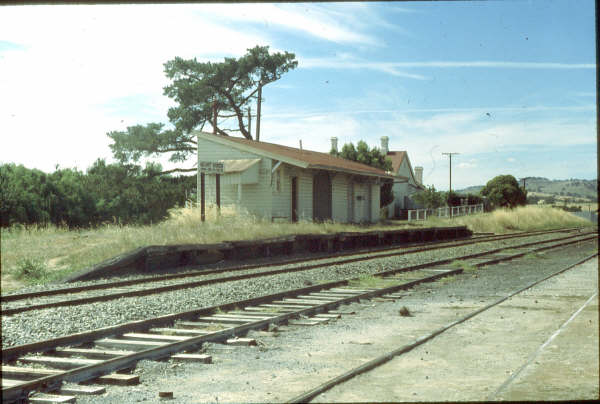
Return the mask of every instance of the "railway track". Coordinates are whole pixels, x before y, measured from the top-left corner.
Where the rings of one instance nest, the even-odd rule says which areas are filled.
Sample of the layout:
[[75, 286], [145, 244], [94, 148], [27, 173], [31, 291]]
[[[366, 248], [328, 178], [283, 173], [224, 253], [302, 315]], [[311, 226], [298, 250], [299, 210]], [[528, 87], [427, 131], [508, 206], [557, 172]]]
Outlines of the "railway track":
[[[69, 387], [65, 384], [93, 380], [99, 383], [135, 383], [135, 375], [125, 375], [113, 372], [134, 368], [139, 360], [169, 357], [179, 360], [211, 361], [206, 355], [180, 352], [198, 350], [205, 342], [226, 342], [235, 344], [252, 342], [237, 338], [252, 330], [263, 329], [276, 324], [309, 325], [339, 317], [344, 312], [337, 309], [341, 305], [359, 300], [380, 297], [395, 298], [395, 292], [462, 272], [461, 268], [448, 268], [448, 264], [455, 260], [461, 260], [472, 266], [480, 267], [514, 259], [535, 252], [563, 247], [567, 245], [597, 239], [597, 234], [586, 234], [581, 236], [523, 244], [436, 262], [387, 270], [373, 275], [380, 278], [377, 288], [363, 288], [357, 279], [335, 281], [241, 301], [172, 314], [9, 348], [2, 350], [2, 396], [5, 403], [24, 401], [36, 402], [53, 399], [74, 402], [76, 397], [68, 394], [91, 394], [100, 392], [103, 388], [84, 390], [82, 386]], [[43, 396], [49, 392], [59, 392], [59, 397]]]
[[[141, 278], [121, 281], [104, 282], [81, 286], [18, 294], [4, 295], [0, 297], [3, 315], [7, 316], [29, 311], [59, 307], [80, 305], [106, 301], [127, 297], [141, 296], [213, 284], [307, 270], [328, 266], [421, 252], [455, 247], [487, 242], [535, 236], [546, 234], [579, 232], [580, 229], [560, 229], [556, 230], [521, 233], [506, 235], [481, 236], [465, 240], [450, 242], [441, 242], [402, 247], [388, 247], [352, 252], [337, 253], [318, 258], [306, 258], [274, 262], [266, 264], [243, 265], [216, 269], [195, 271], [182, 274], [174, 274]], [[300, 264], [315, 261], [314, 264], [270, 270], [269, 268], [286, 265]], [[214, 275], [254, 270], [258, 271], [250, 273], [218, 277]], [[568, 238], [577, 237], [578, 233], [564, 237]], [[150, 287], [143, 287], [147, 284], [154, 284]], [[178, 282], [184, 278], [188, 278], [183, 282]]]
[[[599, 254], [596, 252], [547, 276], [532, 282], [512, 292], [449, 323], [427, 334], [422, 336], [410, 343], [402, 346], [371, 360], [367, 361], [361, 365], [346, 372], [330, 379], [316, 387], [302, 393], [284, 402], [287, 403], [307, 403], [318, 397], [336, 386], [340, 385], [359, 375], [367, 373], [385, 364], [394, 358], [401, 356], [445, 333], [447, 331], [473, 318], [534, 287], [583, 263], [592, 259]], [[530, 365], [535, 356], [530, 356], [526, 362], [515, 373], [511, 374], [497, 390], [488, 396], [486, 400], [491, 400], [498, 399], [497, 394], [513, 381], [526, 366]], [[597, 290], [567, 321], [561, 325], [561, 328], [570, 321], [586, 306], [597, 296]], [[538, 352], [559, 332], [555, 332], [549, 340], [536, 351], [536, 355]]]

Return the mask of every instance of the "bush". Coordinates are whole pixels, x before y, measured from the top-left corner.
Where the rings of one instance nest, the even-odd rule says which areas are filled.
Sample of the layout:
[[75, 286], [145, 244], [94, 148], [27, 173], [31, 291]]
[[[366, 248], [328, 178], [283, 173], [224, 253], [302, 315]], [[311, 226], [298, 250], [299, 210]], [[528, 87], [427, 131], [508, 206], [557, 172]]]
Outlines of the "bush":
[[527, 201], [527, 191], [520, 187], [515, 177], [511, 175], [500, 175], [487, 182], [486, 186], [480, 191], [483, 196], [487, 197], [492, 208], [504, 207], [511, 208], [526, 205]]
[[19, 279], [40, 280], [46, 277], [47, 273], [47, 269], [45, 265], [43, 260], [27, 258], [23, 258], [17, 262], [15, 276]]

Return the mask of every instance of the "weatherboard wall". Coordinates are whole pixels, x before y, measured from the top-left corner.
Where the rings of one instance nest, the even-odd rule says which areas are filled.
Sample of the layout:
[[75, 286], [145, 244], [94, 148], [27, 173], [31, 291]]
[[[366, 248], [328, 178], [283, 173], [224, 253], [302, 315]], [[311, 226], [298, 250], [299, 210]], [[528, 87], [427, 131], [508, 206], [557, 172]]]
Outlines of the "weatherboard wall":
[[313, 217], [313, 175], [311, 171], [298, 169], [295, 172], [298, 179], [298, 216], [299, 220], [303, 220], [312, 221]]
[[338, 173], [332, 176], [332, 220], [336, 222], [342, 222], [344, 223], [349, 221], [348, 216], [348, 189], [350, 178], [348, 175]]
[[[297, 196], [298, 220], [313, 221], [313, 180], [316, 170], [306, 169], [283, 163], [273, 172], [277, 161], [252, 153], [243, 151], [204, 139], [198, 139], [198, 160], [203, 161], [236, 160], [243, 159], [261, 159], [258, 163], [250, 169], [258, 171], [258, 182], [245, 185], [241, 173], [228, 173], [221, 175], [221, 206], [234, 205], [267, 219], [282, 220], [292, 220], [292, 178], [297, 177]], [[364, 177], [330, 171], [331, 185], [331, 217], [333, 221], [344, 223], [351, 222], [373, 222], [379, 219], [379, 186]], [[207, 204], [216, 204], [216, 184], [215, 175], [205, 174], [205, 200]], [[242, 178], [241, 199], [238, 185]]]
[[[239, 198], [238, 184], [240, 173], [225, 174], [221, 176], [221, 205], [236, 205], [254, 214], [271, 219], [271, 168], [272, 160], [249, 152], [242, 151], [202, 139], [198, 139], [198, 160], [204, 161], [235, 160], [240, 159], [255, 159], [260, 157], [261, 161], [257, 163], [258, 177], [258, 182], [254, 184], [241, 184], [241, 202]], [[206, 174], [205, 179], [205, 193], [206, 203], [216, 204], [216, 176]], [[197, 188], [200, 189], [200, 183]]]
[[371, 204], [370, 221], [375, 222], [379, 220], [380, 212], [380, 184], [371, 184]]

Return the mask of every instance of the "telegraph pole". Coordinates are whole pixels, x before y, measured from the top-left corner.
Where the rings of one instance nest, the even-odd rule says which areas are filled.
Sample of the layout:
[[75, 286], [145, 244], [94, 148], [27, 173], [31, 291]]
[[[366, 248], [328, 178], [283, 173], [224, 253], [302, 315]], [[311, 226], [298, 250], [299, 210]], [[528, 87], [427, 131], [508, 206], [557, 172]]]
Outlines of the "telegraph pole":
[[212, 124], [213, 122], [213, 134], [217, 134], [217, 106], [216, 101], [213, 101], [212, 109], [213, 115]]
[[[449, 156], [449, 199], [451, 195], [451, 189], [452, 191], [451, 185], [451, 181], [452, 175], [451, 177], [452, 171], [452, 155], [456, 155], [461, 153], [453, 152], [445, 152], [441, 154]], [[450, 217], [452, 217], [452, 206], [450, 206]]]
[[248, 125], [248, 132], [250, 136], [251, 134], [251, 107], [249, 106], [247, 107]]
[[254, 140], [259, 141], [260, 139], [260, 127], [261, 113], [262, 93], [262, 83], [259, 83], [258, 89], [257, 104], [257, 112], [256, 133], [256, 139]]

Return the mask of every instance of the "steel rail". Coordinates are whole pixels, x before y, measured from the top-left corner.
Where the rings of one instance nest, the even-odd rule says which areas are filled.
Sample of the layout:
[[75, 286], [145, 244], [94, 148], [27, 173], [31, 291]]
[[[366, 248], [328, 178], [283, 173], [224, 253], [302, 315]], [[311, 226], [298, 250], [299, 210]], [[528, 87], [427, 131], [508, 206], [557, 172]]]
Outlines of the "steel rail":
[[[236, 275], [197, 281], [180, 283], [156, 287], [92, 296], [46, 303], [35, 304], [11, 308], [2, 308], [3, 315], [12, 315], [24, 312], [59, 307], [79, 305], [112, 300], [117, 298], [143, 296], [171, 291], [208, 285], [218, 283], [227, 282], [273, 275], [303, 271], [327, 266], [344, 264], [356, 262], [420, 252], [435, 249], [447, 248], [489, 241], [485, 240], [447, 246], [437, 247], [428, 246], [406, 251], [365, 256], [358, 257], [303, 266], [299, 267], [274, 270], [241, 275]], [[567, 239], [581, 236], [581, 233], [553, 240]]]
[[539, 284], [597, 256], [597, 252], [589, 256], [579, 260], [575, 263], [570, 265], [543, 278], [533, 282], [522, 288], [462, 317], [432, 332], [417, 339], [411, 343], [403, 346], [376, 358], [343, 374], [329, 380], [313, 389], [312, 389], [289, 400], [285, 403], [307, 403], [319, 395], [337, 385], [349, 380], [358, 375], [369, 371], [382, 365], [395, 357], [402, 355], [431, 340], [448, 330], [502, 303], [510, 298], [527, 290]]
[[[379, 248], [363, 249], [352, 251], [348, 251], [310, 258], [300, 258], [288, 260], [279, 260], [275, 262], [245, 265], [240, 265], [216, 269], [202, 270], [184, 273], [145, 277], [136, 279], [120, 281], [114, 281], [42, 291], [0, 295], [0, 302], [3, 303], [39, 297], [43, 297], [61, 294], [70, 294], [93, 290], [133, 285], [138, 284], [199, 276], [216, 273], [239, 271], [265, 267], [294, 264], [296, 263], [354, 255], [360, 255], [392, 250], [407, 249], [406, 254], [434, 249], [441, 249], [478, 243], [499, 240], [526, 237], [559, 232], [570, 232], [581, 228], [566, 228], [541, 231], [513, 233], [509, 234], [488, 236], [488, 235], [472, 237], [465, 241], [446, 240], [424, 243], [413, 243], [401, 246], [388, 246]], [[425, 247], [411, 249], [413, 246], [425, 245]]]
[[[57, 375], [48, 376], [3, 389], [3, 396], [5, 401], [18, 400], [24, 398], [32, 391], [45, 391], [54, 390], [63, 381], [77, 381], [88, 380], [113, 371], [129, 367], [142, 359], [153, 359], [165, 356], [175, 352], [196, 347], [204, 342], [219, 341], [231, 335], [239, 335], [249, 330], [264, 327], [271, 323], [281, 323], [295, 316], [317, 312], [362, 298], [368, 298], [402, 289], [409, 288], [419, 283], [434, 280], [440, 277], [463, 272], [459, 269], [447, 271], [428, 277], [338, 300], [317, 305], [291, 313], [287, 313], [267, 319], [202, 336], [189, 338], [185, 340], [162, 346], [107, 360], [97, 365], [89, 365], [70, 370]], [[303, 294], [348, 284], [350, 279], [313, 286], [242, 301], [157, 318], [135, 322], [122, 326], [109, 327], [91, 332], [71, 335], [70, 341], [64, 337], [54, 340], [41, 342], [13, 348], [3, 351], [3, 361], [14, 358], [25, 353], [47, 351], [64, 344], [90, 342], [109, 335], [120, 334], [137, 329], [146, 329], [157, 325], [157, 321], [172, 324], [174, 320], [182, 318], [182, 314], [186, 317], [192, 317], [204, 314], [212, 314], [218, 310], [228, 310], [274, 300], [286, 296]], [[561, 246], [591, 239], [596, 237], [588, 237], [584, 239], [565, 242], [539, 248], [538, 250], [561, 247]], [[375, 274], [377, 276], [385, 276], [407, 271], [406, 268], [397, 268]], [[528, 253], [524, 252], [501, 258], [499, 260], [508, 260]], [[84, 334], [94, 338], [79, 338]], [[57, 340], [61, 342], [56, 345]]]
[[[184, 320], [196, 316], [209, 314], [217, 310], [229, 310], [237, 306], [244, 306], [255, 305], [270, 300], [275, 300], [296, 292], [301, 294], [313, 292], [325, 288], [331, 288], [347, 284], [351, 279], [328, 282], [245, 300], [160, 316], [152, 319], [134, 321], [129, 323], [106, 327], [100, 329], [62, 336], [54, 339], [10, 347], [2, 350], [2, 361], [4, 362], [26, 353], [44, 352], [65, 345], [90, 342], [101, 337], [111, 336], [152, 327], [166, 325], [180, 319]], [[517, 246], [496, 249], [464, 256], [432, 261], [425, 263], [374, 273], [373, 276], [383, 276], [400, 272], [407, 272], [415, 270], [443, 265], [456, 261], [477, 258], [487, 255], [492, 255], [507, 249], [521, 248], [539, 244], [551, 242], [556, 240], [528, 243]], [[482, 263], [476, 263], [475, 266], [481, 266], [520, 257], [529, 253], [529, 251], [503, 257], [495, 258]], [[549, 249], [597, 238], [594, 236], [590, 236], [583, 239], [578, 239], [555, 245], [541, 247], [541, 249]]]
[[[76, 382], [93, 379], [105, 374], [134, 366], [140, 360], [158, 359], [180, 351], [194, 349], [206, 342], [219, 342], [236, 335], [242, 335], [251, 330], [266, 328], [270, 324], [281, 324], [292, 318], [321, 312], [340, 305], [374, 297], [413, 287], [420, 283], [434, 281], [442, 277], [461, 273], [463, 269], [455, 269], [392, 286], [362, 293], [349, 297], [343, 297], [335, 301], [317, 304], [309, 308], [303, 308], [292, 312], [276, 315], [270, 318], [246, 323], [242, 325], [200, 336], [188, 338], [184, 340], [140, 351], [106, 360], [99, 364], [88, 365], [65, 371], [61, 373], [40, 378], [11, 387], [2, 389], [3, 402], [12, 402], [28, 397], [30, 392], [53, 391], [63, 382]], [[321, 287], [317, 290], [329, 289], [329, 287]], [[296, 290], [293, 295], [303, 294]], [[265, 301], [271, 301], [277, 299], [271, 298]], [[288, 297], [288, 293], [280, 297]], [[206, 314], [212, 314], [215, 309]], [[389, 274], [396, 271], [392, 269]], [[231, 304], [226, 308], [231, 309]], [[221, 305], [218, 309], [224, 309]]]

